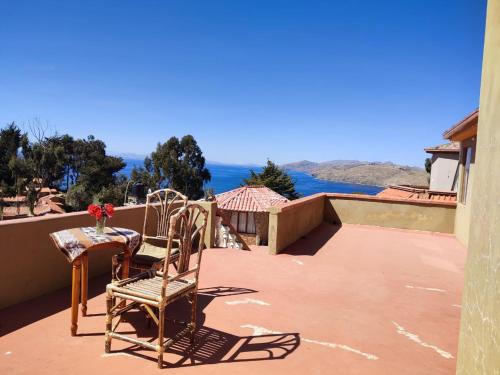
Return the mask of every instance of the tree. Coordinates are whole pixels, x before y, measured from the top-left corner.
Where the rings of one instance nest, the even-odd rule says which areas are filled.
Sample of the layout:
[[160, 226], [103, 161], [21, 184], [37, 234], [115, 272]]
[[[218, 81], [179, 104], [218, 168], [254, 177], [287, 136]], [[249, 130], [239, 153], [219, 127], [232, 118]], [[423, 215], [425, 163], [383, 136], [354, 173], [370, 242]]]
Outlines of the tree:
[[66, 194], [65, 199], [66, 205], [70, 207], [75, 210], [85, 210], [89, 204], [93, 202], [93, 196], [84, 186], [80, 185], [74, 185], [69, 188]]
[[68, 189], [67, 200], [67, 204], [75, 210], [85, 210], [90, 203], [99, 201], [119, 205], [123, 204], [124, 189], [124, 178], [116, 174], [126, 166], [122, 158], [106, 155], [106, 146], [104, 142], [91, 135], [84, 139], [76, 139], [71, 146], [72, 154], [68, 159], [70, 164], [70, 176], [66, 177], [72, 186]]
[[430, 174], [431, 172], [432, 166], [432, 162], [430, 158], [426, 158], [425, 161], [425, 168], [426, 172]]
[[71, 208], [80, 210], [84, 209], [96, 199], [108, 199], [114, 203], [122, 203], [125, 179], [116, 175], [125, 165], [121, 158], [106, 155], [106, 144], [90, 135], [87, 139], [80, 139], [74, 140], [70, 135], [45, 135], [49, 127], [36, 119], [29, 122], [30, 138], [13, 123], [7, 125], [4, 129], [0, 130], [0, 177], [1, 195], [8, 196], [17, 194], [26, 196], [32, 216], [42, 187], [64, 188], [70, 193], [68, 201]]
[[291, 200], [299, 198], [301, 196], [295, 189], [295, 183], [287, 173], [270, 160], [268, 158], [267, 163], [263, 170], [263, 171], [257, 174], [252, 169], [250, 172], [250, 177], [244, 180], [245, 184], [252, 186], [258, 185], [262, 185], [267, 187], [279, 194]]
[[22, 145], [27, 143], [27, 135], [21, 131], [13, 121], [4, 128], [5, 129], [0, 130], [0, 183], [5, 194], [15, 194], [15, 189], [14, 187], [16, 183], [15, 179], [9, 167], [9, 164], [12, 159], [17, 159], [19, 150], [22, 146]]
[[134, 168], [131, 175], [132, 180], [143, 183], [147, 188], [154, 190], [159, 188], [166, 187], [179, 191], [189, 198], [194, 200], [202, 198], [204, 195], [203, 185], [211, 179], [210, 173], [205, 166], [205, 159], [194, 137], [190, 135], [186, 135], [179, 140], [177, 137], [171, 137], [165, 144], [158, 143], [156, 151], [152, 152], [150, 158], [146, 158], [144, 164], [144, 168]]

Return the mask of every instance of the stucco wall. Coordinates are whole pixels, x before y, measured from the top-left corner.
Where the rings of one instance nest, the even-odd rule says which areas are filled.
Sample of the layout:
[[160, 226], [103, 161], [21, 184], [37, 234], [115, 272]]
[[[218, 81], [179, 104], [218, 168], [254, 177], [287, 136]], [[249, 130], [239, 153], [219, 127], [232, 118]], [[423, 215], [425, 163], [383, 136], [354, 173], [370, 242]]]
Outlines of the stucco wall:
[[323, 222], [324, 212], [324, 204], [325, 194], [317, 194], [312, 196], [295, 200], [280, 208], [273, 207], [269, 209], [269, 225], [268, 246], [270, 254], [277, 254], [289, 245], [308, 233]]
[[327, 194], [325, 202], [325, 221], [334, 224], [339, 224], [343, 223], [372, 225], [386, 227], [420, 230], [447, 233], [453, 233], [454, 229], [455, 213], [455, 204], [446, 202], [442, 203], [422, 202], [404, 199], [386, 199], [378, 197], [357, 195], [341, 194]]
[[[95, 221], [85, 211], [67, 214], [5, 221], [0, 222], [0, 273], [2, 282], [0, 284], [0, 308], [24, 301], [61, 288], [71, 284], [71, 266], [49, 238], [49, 233], [68, 228], [95, 225]], [[138, 206], [117, 208], [114, 216], [107, 224], [111, 226], [126, 227], [137, 231], [141, 234], [144, 217], [144, 206]], [[111, 256], [119, 250], [105, 250], [96, 252], [91, 252], [89, 258], [89, 276], [111, 272]], [[214, 235], [215, 203], [202, 202], [203, 206], [210, 211], [206, 237], [206, 243], [212, 245]]]
[[490, 0], [488, 4], [482, 76], [476, 159], [474, 178], [474, 185], [471, 192], [471, 222], [469, 238], [468, 257], [466, 266], [457, 367], [457, 374], [463, 375], [474, 374], [500, 374], [500, 368], [500, 197], [500, 0]]
[[455, 235], [460, 242], [466, 247], [468, 247], [471, 216], [471, 205], [469, 204], [465, 205], [461, 203], [457, 203], [456, 217], [455, 220], [454, 231]]

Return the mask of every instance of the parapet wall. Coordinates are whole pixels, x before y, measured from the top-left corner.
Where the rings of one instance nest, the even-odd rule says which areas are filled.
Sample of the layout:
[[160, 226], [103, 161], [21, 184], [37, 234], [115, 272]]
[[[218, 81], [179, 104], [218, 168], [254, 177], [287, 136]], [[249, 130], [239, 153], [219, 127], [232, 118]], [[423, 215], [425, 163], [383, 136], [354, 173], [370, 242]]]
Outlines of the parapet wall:
[[394, 228], [419, 230], [446, 233], [454, 233], [456, 202], [445, 202], [421, 200], [383, 198], [371, 196], [348, 194], [326, 194], [325, 205], [325, 221], [334, 224], [360, 224]]
[[[0, 221], [0, 273], [2, 282], [0, 284], [0, 308], [6, 307], [45, 294], [67, 286], [71, 284], [71, 266], [63, 255], [55, 246], [49, 237], [49, 233], [69, 228], [95, 225], [95, 220], [85, 212], [77, 212], [67, 214], [55, 215], [5, 221]], [[116, 208], [114, 216], [109, 221], [107, 225], [132, 229], [142, 233], [145, 205], [133, 206]], [[119, 251], [110, 249], [89, 253], [89, 277], [106, 273], [111, 276], [111, 255]], [[213, 247], [215, 232], [215, 203], [209, 202], [197, 202], [210, 211], [205, 240], [208, 247]]]
[[270, 208], [269, 240], [269, 253], [274, 254], [279, 253], [289, 245], [304, 236], [323, 222], [339, 225], [344, 223], [370, 225], [385, 227], [448, 233], [454, 233], [454, 227], [456, 204], [452, 202], [442, 202], [430, 200], [417, 200], [379, 197], [353, 194], [337, 194], [323, 193], [293, 201], [279, 208]]
[[325, 196], [327, 195], [322, 193], [292, 201], [281, 207], [273, 207], [269, 209], [269, 224], [268, 245], [270, 254], [276, 254], [321, 224], [324, 220]]

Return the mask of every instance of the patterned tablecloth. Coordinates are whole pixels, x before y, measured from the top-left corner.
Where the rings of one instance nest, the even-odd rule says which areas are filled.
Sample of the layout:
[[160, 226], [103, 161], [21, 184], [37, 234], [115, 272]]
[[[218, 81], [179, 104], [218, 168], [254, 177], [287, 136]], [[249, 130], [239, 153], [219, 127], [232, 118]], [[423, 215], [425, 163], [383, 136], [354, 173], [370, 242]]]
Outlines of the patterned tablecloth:
[[130, 229], [115, 227], [106, 227], [103, 234], [97, 234], [95, 227], [81, 227], [68, 229], [52, 233], [50, 235], [59, 249], [63, 252], [69, 262], [71, 263], [89, 249], [97, 245], [101, 247], [106, 244], [114, 246], [119, 245], [125, 245], [131, 253], [136, 248], [140, 241], [140, 234]]

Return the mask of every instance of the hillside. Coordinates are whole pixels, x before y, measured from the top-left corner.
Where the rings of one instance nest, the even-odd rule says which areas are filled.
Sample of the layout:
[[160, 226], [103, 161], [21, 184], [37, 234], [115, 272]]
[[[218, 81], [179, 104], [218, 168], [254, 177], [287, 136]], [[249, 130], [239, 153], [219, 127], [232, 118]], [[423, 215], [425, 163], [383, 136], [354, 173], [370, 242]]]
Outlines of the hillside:
[[302, 161], [283, 165], [284, 169], [304, 172], [312, 175], [317, 178], [326, 180], [353, 183], [379, 186], [398, 185], [405, 185], [428, 186], [428, 174], [421, 168], [399, 165], [389, 162], [365, 162], [353, 160], [334, 160], [326, 162], [318, 163], [307, 161]]

